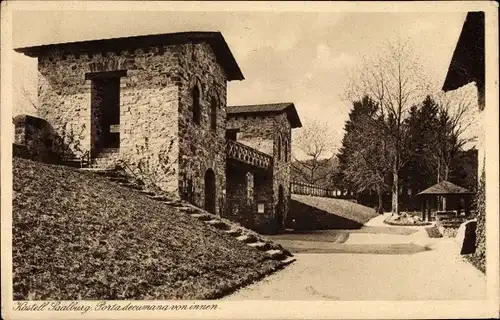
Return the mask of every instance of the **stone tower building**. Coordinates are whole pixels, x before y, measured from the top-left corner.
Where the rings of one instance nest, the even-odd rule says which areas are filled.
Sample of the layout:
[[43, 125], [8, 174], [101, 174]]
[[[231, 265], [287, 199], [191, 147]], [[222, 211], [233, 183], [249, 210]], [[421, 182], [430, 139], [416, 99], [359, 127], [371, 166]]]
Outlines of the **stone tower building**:
[[301, 127], [301, 123], [293, 103], [277, 103], [273, 104], [235, 106], [227, 107], [227, 129], [226, 138], [242, 144], [269, 156], [272, 160], [271, 168], [267, 170], [254, 170], [250, 172], [238, 163], [234, 163], [228, 160], [227, 167], [227, 206], [226, 213], [229, 218], [239, 221], [243, 224], [263, 232], [271, 232], [283, 229], [289, 207], [291, 158], [291, 129]]
[[102, 167], [114, 165], [119, 159], [146, 182], [187, 198], [197, 205], [217, 214], [223, 210], [226, 181], [226, 158], [225, 149], [227, 81], [245, 79], [223, 37], [219, 32], [187, 32], [46, 45], [16, 49], [16, 51], [38, 59], [38, 98], [40, 117], [50, 123], [55, 133], [63, 138], [77, 157], [90, 156], [94, 165]]
[[[100, 168], [113, 167], [118, 164], [149, 186], [167, 191], [211, 212], [238, 221], [251, 228], [273, 233], [284, 228], [290, 195], [290, 173], [291, 129], [302, 126], [293, 103], [226, 107], [227, 81], [242, 80], [243, 75], [224, 39], [219, 32], [186, 32], [45, 45], [16, 49], [16, 51], [38, 59], [38, 108], [40, 120], [49, 127], [50, 139], [43, 138], [44, 144], [53, 149], [54, 141], [62, 141], [65, 152], [78, 159], [89, 159], [92, 165]], [[23, 120], [21, 116], [16, 123], [16, 130], [22, 133]]]

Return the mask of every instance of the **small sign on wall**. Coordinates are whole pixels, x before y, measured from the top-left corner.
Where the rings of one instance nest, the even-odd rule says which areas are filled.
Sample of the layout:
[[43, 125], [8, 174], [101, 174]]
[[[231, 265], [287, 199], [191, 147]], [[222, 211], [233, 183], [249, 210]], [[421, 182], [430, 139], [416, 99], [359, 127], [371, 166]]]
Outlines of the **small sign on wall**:
[[263, 203], [258, 203], [257, 205], [257, 209], [258, 213], [264, 213], [265, 211], [265, 204]]
[[116, 125], [110, 125], [110, 133], [119, 133], [120, 131], [120, 125], [118, 124], [114, 124]]

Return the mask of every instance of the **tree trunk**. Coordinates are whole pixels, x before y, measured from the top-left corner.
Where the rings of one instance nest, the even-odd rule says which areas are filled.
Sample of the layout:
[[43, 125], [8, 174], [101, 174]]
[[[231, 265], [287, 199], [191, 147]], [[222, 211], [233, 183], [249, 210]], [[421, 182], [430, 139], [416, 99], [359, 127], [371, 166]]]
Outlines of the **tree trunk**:
[[393, 169], [393, 177], [392, 196], [392, 213], [395, 214], [399, 214], [399, 173], [397, 169]]
[[383, 202], [383, 194], [382, 190], [379, 189], [378, 192], [378, 206], [377, 211], [379, 214], [383, 214], [384, 213]]
[[[448, 210], [446, 209], [447, 205], [447, 199], [444, 195], [442, 198], [442, 210], [444, 211]], [[449, 170], [449, 166], [447, 165], [445, 165], [444, 170], [444, 180], [448, 180]]]
[[437, 183], [441, 182], [440, 179], [441, 179], [440, 174], [440, 170], [441, 170], [440, 166], [440, 162], [438, 162], [437, 167]]

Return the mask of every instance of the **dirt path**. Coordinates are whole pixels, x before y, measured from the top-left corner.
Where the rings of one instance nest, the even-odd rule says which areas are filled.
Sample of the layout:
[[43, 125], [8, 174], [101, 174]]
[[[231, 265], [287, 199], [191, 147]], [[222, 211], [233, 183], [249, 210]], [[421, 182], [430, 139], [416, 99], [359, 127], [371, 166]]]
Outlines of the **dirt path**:
[[345, 231], [328, 231], [332, 233], [350, 233], [345, 241], [337, 235], [332, 237], [332, 241], [328, 241], [328, 232], [319, 233], [322, 241], [315, 241], [311, 235], [298, 235], [295, 240], [288, 234], [283, 241], [274, 239], [296, 253], [297, 261], [284, 270], [269, 277], [256, 284], [246, 287], [224, 299], [231, 300], [253, 299], [264, 300], [442, 300], [461, 300], [486, 298], [486, 281], [484, 275], [459, 256], [453, 239], [446, 238], [434, 239], [430, 238], [422, 227], [413, 229], [407, 228], [413, 232], [391, 232], [382, 222], [383, 217], [379, 216], [367, 223], [367, 229], [372, 231], [363, 233], [363, 229], [353, 232]]

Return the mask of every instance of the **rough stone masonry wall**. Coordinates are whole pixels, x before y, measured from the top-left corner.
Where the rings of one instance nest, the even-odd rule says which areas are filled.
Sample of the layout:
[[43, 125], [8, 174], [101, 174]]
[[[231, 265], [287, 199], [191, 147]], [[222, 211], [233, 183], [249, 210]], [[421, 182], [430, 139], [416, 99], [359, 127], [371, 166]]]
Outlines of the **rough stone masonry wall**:
[[[94, 54], [64, 55], [54, 51], [50, 56], [40, 57], [38, 62], [39, 78], [39, 115], [48, 121], [61, 136], [68, 136], [72, 131], [73, 139], [68, 138], [68, 142], [77, 155], [90, 150], [91, 146], [91, 80], [85, 80], [85, 74], [89, 72], [100, 72], [122, 70], [127, 70], [127, 76], [120, 79], [120, 153], [109, 155], [115, 159], [125, 159], [137, 173], [140, 163], [144, 171], [162, 189], [174, 192], [178, 189], [178, 181], [175, 174], [178, 170], [177, 110], [178, 106], [178, 90], [181, 54], [180, 45], [173, 45], [160, 48], [155, 47], [115, 53], [107, 52]], [[160, 161], [165, 164], [161, 170]]]
[[[205, 196], [204, 175], [209, 168], [214, 171], [216, 180], [216, 214], [223, 214], [225, 199], [226, 178], [225, 174], [226, 164], [225, 141], [226, 117], [226, 82], [227, 78], [222, 68], [216, 60], [215, 54], [207, 43], [198, 43], [194, 44], [187, 44], [180, 46], [181, 53], [179, 61], [182, 72], [179, 75], [179, 171], [179, 183], [181, 187], [186, 181], [191, 180], [193, 188], [193, 203], [200, 207], [204, 206]], [[193, 121], [193, 111], [192, 90], [194, 85], [198, 85], [201, 90], [200, 100], [201, 112], [201, 120], [199, 125]], [[215, 132], [210, 127], [210, 110], [212, 97], [216, 98], [217, 103], [216, 116], [217, 120]]]
[[255, 217], [256, 207], [254, 199], [254, 179], [253, 174], [248, 172], [243, 168], [241, 168], [236, 165], [230, 165], [228, 162], [226, 172], [226, 185], [227, 189], [226, 200], [226, 210], [224, 216], [230, 220], [235, 221], [248, 228], [254, 229], [255, 225], [254, 223]]
[[[272, 173], [268, 174], [258, 174], [254, 175], [254, 193], [255, 205], [254, 209], [252, 213], [254, 216], [254, 227], [258, 232], [265, 233], [272, 233], [276, 232], [274, 221], [274, 214], [273, 187], [273, 178]], [[258, 206], [261, 202], [264, 206], [264, 212], [259, 214], [258, 210]]]
[[227, 129], [239, 129], [237, 136], [237, 141], [269, 155], [273, 156], [273, 148], [276, 122], [275, 124], [275, 115], [248, 115], [241, 114], [237, 115], [229, 115], [227, 121]]

